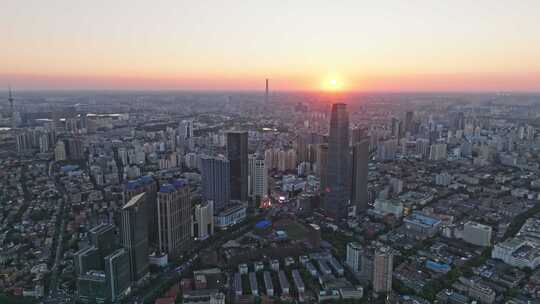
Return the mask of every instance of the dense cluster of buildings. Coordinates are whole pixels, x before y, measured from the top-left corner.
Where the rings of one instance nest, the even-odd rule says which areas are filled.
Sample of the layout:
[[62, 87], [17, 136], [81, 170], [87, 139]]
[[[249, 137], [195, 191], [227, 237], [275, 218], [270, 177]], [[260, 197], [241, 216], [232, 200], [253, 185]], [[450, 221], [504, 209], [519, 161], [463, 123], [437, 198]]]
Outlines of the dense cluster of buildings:
[[[1, 130], [0, 173], [0, 285], [9, 295], [38, 297], [51, 301], [72, 300], [87, 302], [150, 301], [196, 303], [269, 303], [278, 299], [312, 303], [337, 300], [389, 301], [393, 303], [471, 303], [518, 303], [525, 298], [540, 298], [540, 243], [539, 236], [540, 170], [540, 132], [531, 117], [540, 114], [539, 107], [517, 97], [499, 96], [501, 103], [467, 97], [458, 102], [455, 97], [417, 96], [414, 103], [404, 97], [362, 99], [365, 103], [346, 102], [324, 103], [302, 96], [269, 104], [254, 102], [258, 96], [219, 96], [162, 98], [158, 95], [127, 100], [120, 96], [100, 96], [97, 103], [69, 105], [48, 98], [56, 112], [50, 113], [36, 102], [32, 111], [20, 112], [9, 129]], [[510, 106], [502, 102], [518, 98], [522, 103]], [[159, 112], [153, 105], [160, 102]]]

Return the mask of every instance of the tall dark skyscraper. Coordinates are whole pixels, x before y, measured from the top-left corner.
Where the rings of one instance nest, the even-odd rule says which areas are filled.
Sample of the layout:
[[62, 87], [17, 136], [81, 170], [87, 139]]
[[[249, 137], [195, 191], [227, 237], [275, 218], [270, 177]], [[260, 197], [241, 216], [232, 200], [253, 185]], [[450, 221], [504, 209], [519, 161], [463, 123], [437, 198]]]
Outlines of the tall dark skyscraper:
[[104, 258], [105, 265], [104, 269], [105, 271], [107, 288], [110, 301], [116, 302], [119, 299], [127, 292], [131, 284], [131, 276], [130, 271], [129, 256], [126, 250], [123, 248], [112, 253]]
[[327, 181], [325, 190], [324, 206], [325, 210], [328, 214], [337, 218], [345, 217], [347, 213], [347, 203], [350, 197], [350, 193], [349, 189], [350, 185], [349, 181], [350, 177], [349, 156], [349, 114], [347, 110], [347, 105], [343, 103], [337, 103], [332, 105], [332, 109], [330, 123], [330, 130], [328, 140], [328, 146], [327, 173], [326, 177]]
[[352, 168], [351, 198], [351, 203], [357, 206], [357, 210], [365, 210], [368, 206], [368, 194], [367, 189], [368, 173], [369, 151], [369, 140], [361, 135], [357, 134], [362, 130], [357, 129], [354, 130], [353, 143]]
[[453, 115], [453, 126], [454, 130], [463, 130], [465, 127], [465, 117], [463, 112], [458, 112]]
[[413, 133], [414, 130], [413, 125], [414, 112], [412, 111], [408, 111], [407, 113], [406, 111], [405, 122], [405, 132], [408, 132]]
[[128, 291], [131, 284], [129, 256], [125, 248], [118, 249], [118, 244], [115, 233], [115, 226], [108, 224], [101, 224], [89, 230], [90, 242], [91, 246], [79, 250], [74, 256], [75, 271], [77, 276], [77, 294], [79, 299], [84, 302], [94, 302], [115, 301], [124, 295]]
[[392, 136], [399, 140], [404, 132], [403, 133], [402, 123], [400, 120], [394, 117], [393, 117], [391, 121], [391, 128]]
[[92, 244], [98, 249], [98, 253], [100, 257], [101, 261], [101, 266], [104, 267], [103, 262], [103, 258], [111, 253], [117, 249], [118, 243], [116, 239], [115, 230], [114, 225], [105, 224], [101, 224], [90, 229], [89, 233]]
[[70, 138], [65, 141], [67, 148], [67, 153], [68, 159], [73, 160], [80, 160], [84, 158], [84, 148], [82, 139], [78, 138]]
[[243, 131], [227, 132], [227, 157], [230, 163], [230, 183], [231, 199], [243, 201], [247, 201], [248, 197], [248, 133]]
[[158, 228], [157, 219], [157, 195], [158, 185], [156, 181], [150, 175], [145, 175], [137, 179], [128, 181], [125, 185], [124, 198], [124, 202], [128, 202], [131, 198], [138, 194], [142, 193], [146, 193], [145, 200], [145, 204], [147, 209], [148, 233], [148, 237], [150, 244], [157, 244], [157, 233]]
[[230, 162], [226, 159], [222, 157], [208, 157], [201, 157], [202, 171], [202, 187], [203, 197], [207, 200], [213, 201], [214, 207], [214, 213], [217, 214], [224, 209], [229, 203], [231, 196], [230, 189], [231, 185], [230, 180]]
[[148, 209], [146, 205], [146, 193], [142, 193], [134, 196], [121, 208], [121, 224], [120, 228], [121, 234], [121, 243], [128, 253], [130, 262], [130, 269], [133, 282], [138, 282], [149, 273], [149, 262], [148, 257], [149, 253], [148, 238]]

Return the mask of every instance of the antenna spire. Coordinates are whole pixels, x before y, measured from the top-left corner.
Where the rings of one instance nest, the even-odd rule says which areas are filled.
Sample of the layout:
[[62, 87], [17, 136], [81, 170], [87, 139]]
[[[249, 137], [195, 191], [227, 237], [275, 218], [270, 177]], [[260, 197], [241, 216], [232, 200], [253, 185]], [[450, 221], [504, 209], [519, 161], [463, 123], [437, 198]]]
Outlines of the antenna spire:
[[8, 100], [10, 104], [11, 118], [12, 128], [14, 129], [16, 126], [15, 115], [14, 104], [14, 100], [12, 92], [11, 85], [8, 85]]

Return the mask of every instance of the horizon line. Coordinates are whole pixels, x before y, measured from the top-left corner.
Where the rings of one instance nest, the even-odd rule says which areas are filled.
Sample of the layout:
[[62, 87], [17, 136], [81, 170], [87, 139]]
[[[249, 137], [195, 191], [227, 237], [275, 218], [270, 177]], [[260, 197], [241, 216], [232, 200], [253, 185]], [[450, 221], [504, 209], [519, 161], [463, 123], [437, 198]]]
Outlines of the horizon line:
[[[460, 90], [371, 90], [349, 90], [331, 91], [303, 89], [293, 90], [282, 89], [280, 90], [270, 90], [269, 94], [298, 93], [305, 93], [329, 95], [356, 94], [521, 94], [525, 95], [532, 94], [540, 94], [540, 90]], [[141, 89], [131, 88], [27, 88], [21, 89], [11, 86], [12, 93], [47, 92], [138, 92], [161, 93], [173, 92], [182, 93], [252, 93], [265, 94], [264, 87], [260, 90], [250, 89], [204, 89], [196, 88], [192, 89], [174, 88], [158, 88], [154, 89], [150, 88]], [[9, 92], [8, 86], [4, 89], [0, 89], [4, 93]]]

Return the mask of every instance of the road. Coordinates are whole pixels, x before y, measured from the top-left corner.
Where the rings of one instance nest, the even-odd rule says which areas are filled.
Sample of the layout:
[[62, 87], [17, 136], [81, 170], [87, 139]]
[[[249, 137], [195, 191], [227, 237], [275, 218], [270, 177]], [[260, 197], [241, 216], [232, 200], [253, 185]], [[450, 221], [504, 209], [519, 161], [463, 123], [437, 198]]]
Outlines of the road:
[[13, 226], [15, 224], [20, 222], [23, 214], [27, 210], [30, 205], [32, 200], [32, 196], [28, 189], [28, 188], [26, 184], [26, 179], [27, 165], [22, 165], [21, 169], [21, 173], [19, 183], [20, 181], [23, 192], [23, 196], [24, 200], [23, 204], [19, 209], [15, 217], [8, 222], [9, 226]]
[[58, 271], [63, 255], [63, 249], [66, 221], [67, 221], [65, 211], [66, 207], [66, 203], [69, 202], [69, 197], [66, 193], [65, 189], [61, 182], [57, 179], [55, 179], [56, 188], [62, 195], [61, 204], [57, 213], [57, 229], [55, 237], [56, 242], [56, 246], [54, 259], [50, 274], [49, 280], [48, 291], [49, 299], [57, 300], [64, 299], [66, 295], [59, 295], [58, 292], [59, 283], [58, 282]]

